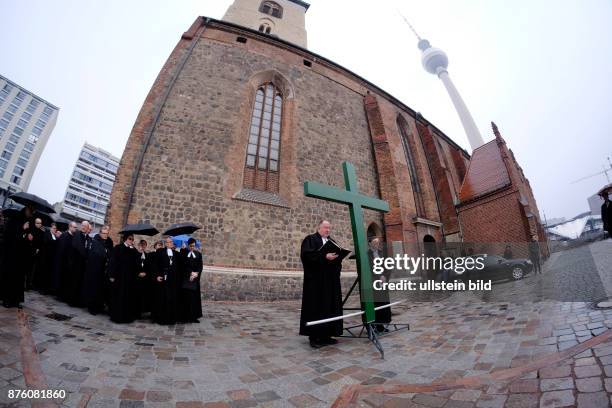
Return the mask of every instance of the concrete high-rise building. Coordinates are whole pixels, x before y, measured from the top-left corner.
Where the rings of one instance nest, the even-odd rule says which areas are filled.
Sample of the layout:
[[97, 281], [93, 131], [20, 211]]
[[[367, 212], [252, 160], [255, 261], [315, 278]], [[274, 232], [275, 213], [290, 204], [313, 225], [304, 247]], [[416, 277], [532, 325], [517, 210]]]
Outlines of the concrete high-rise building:
[[61, 213], [77, 219], [86, 220], [99, 225], [104, 223], [106, 212], [119, 163], [119, 159], [100, 148], [85, 143], [78, 158], [67, 188], [61, 208]]
[[233, 4], [229, 7], [223, 18], [224, 21], [232, 23], [255, 30], [292, 43], [306, 49], [307, 45], [307, 36], [305, 26], [305, 15], [310, 5], [300, 0], [282, 0], [272, 1], [250, 0], [234, 0]]
[[57, 121], [59, 108], [53, 105], [6, 78], [0, 75], [0, 205], [5, 202], [5, 198], [13, 193], [27, 190], [41, 154]]

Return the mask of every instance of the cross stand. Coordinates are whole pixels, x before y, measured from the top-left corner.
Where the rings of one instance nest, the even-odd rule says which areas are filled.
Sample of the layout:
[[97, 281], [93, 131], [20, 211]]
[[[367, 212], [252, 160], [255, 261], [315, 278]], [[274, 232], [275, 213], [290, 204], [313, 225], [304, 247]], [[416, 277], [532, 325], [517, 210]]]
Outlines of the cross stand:
[[[338, 337], [351, 338], [363, 338], [367, 337], [375, 346], [378, 350], [384, 360], [384, 350], [381, 343], [379, 342], [379, 338], [390, 333], [402, 330], [409, 330], [409, 324], [405, 323], [364, 323], [343, 328], [343, 334]], [[353, 291], [360, 281], [359, 277], [357, 277], [342, 302], [343, 310], [363, 310], [360, 308], [350, 307], [344, 307]], [[378, 307], [375, 307], [375, 311], [398, 304], [403, 302], [394, 302], [394, 303]], [[379, 331], [375, 328], [383, 326], [383, 331]]]
[[[384, 350], [379, 340], [380, 333], [378, 333], [375, 326], [382, 325], [388, 333], [388, 327], [393, 327], [393, 331], [409, 329], [409, 324], [375, 323], [375, 310], [386, 308], [402, 302], [396, 302], [381, 306], [375, 308], [372, 292], [372, 280], [370, 264], [367, 252], [367, 240], [365, 235], [363, 215], [363, 208], [385, 212], [389, 212], [389, 206], [387, 202], [360, 194], [354, 166], [348, 162], [342, 162], [345, 185], [345, 190], [340, 189], [309, 181], [304, 182], [304, 194], [308, 197], [316, 198], [348, 205], [349, 209], [358, 275], [342, 304], [344, 305], [355, 287], [359, 284], [361, 307], [346, 310], [358, 310], [360, 311], [317, 321], [308, 322], [306, 326], [310, 326], [355, 316], [362, 316], [362, 324], [343, 329], [349, 334], [344, 334], [340, 337], [362, 338], [365, 331], [369, 340], [373, 343], [384, 360]], [[358, 333], [353, 332], [358, 328], [360, 329]]]

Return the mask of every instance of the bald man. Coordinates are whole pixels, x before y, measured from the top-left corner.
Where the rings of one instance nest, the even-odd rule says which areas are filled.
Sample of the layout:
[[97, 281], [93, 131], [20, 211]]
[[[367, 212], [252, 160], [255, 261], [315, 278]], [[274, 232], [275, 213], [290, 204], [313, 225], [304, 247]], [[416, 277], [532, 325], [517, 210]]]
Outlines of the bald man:
[[306, 323], [313, 321], [342, 316], [342, 299], [340, 275], [342, 265], [337, 253], [325, 253], [320, 250], [328, 240], [334, 242], [330, 236], [332, 224], [326, 220], [321, 220], [316, 232], [304, 238], [301, 247], [301, 257], [304, 271], [302, 304], [299, 335], [308, 336], [311, 347], [318, 348], [338, 342], [331, 337], [341, 335], [343, 329], [342, 320], [338, 320], [308, 327]]

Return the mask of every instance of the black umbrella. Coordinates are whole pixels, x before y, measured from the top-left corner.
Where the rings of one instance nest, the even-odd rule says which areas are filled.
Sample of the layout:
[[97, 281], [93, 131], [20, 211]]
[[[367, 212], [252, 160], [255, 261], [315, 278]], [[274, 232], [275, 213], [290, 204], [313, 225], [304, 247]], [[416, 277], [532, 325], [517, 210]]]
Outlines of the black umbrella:
[[188, 235], [200, 229], [200, 227], [193, 223], [188, 222], [184, 223], [174, 224], [164, 232], [164, 235], [174, 236], [187, 234]]
[[25, 206], [32, 206], [36, 210], [46, 213], [55, 213], [55, 208], [45, 200], [33, 194], [22, 192], [20, 192], [7, 197], [17, 203], [21, 204]]
[[123, 229], [119, 233], [123, 235], [128, 234], [142, 235], [149, 236], [153, 236], [159, 233], [159, 232], [155, 227], [150, 224], [140, 223], [142, 224], [129, 224], [125, 225]]
[[52, 216], [53, 221], [56, 225], [58, 229], [62, 230], [63, 229], [67, 229], [67, 228], [71, 221], [64, 218], [60, 216]]

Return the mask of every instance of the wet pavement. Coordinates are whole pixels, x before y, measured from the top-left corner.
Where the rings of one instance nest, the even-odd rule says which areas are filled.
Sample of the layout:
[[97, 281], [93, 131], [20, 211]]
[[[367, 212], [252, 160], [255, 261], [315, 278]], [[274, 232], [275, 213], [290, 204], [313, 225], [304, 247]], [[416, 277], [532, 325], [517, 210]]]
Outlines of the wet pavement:
[[116, 325], [102, 315], [96, 316], [29, 291], [23, 311], [0, 309], [0, 406], [32, 406], [32, 400], [8, 399], [8, 390], [36, 387], [67, 391], [66, 398], [56, 400], [59, 407], [394, 407], [609, 407], [612, 389], [612, 309], [598, 309], [592, 305], [612, 292], [612, 239], [554, 254], [546, 263], [543, 274], [530, 276], [521, 281], [500, 283], [491, 294], [456, 293], [430, 301], [410, 301], [394, 308], [394, 322], [410, 323], [410, 329], [383, 336], [381, 340], [386, 352], [384, 361], [368, 339], [339, 338], [339, 344], [313, 350], [305, 338], [297, 336], [300, 302], [249, 303], [203, 302], [204, 315], [199, 324], [159, 326], [144, 320], [128, 325]]

